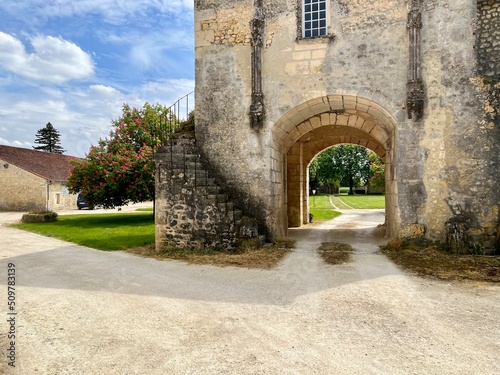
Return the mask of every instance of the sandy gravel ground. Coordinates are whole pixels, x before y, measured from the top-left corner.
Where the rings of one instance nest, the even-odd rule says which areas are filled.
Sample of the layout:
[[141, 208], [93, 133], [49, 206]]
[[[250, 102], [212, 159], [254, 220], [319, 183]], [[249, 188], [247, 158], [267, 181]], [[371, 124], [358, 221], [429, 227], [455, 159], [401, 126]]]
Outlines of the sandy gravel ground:
[[[156, 261], [121, 252], [103, 252], [24, 232], [0, 225], [0, 289], [2, 352], [7, 350], [7, 263], [14, 263], [16, 270], [16, 369], [5, 367], [5, 353], [2, 358], [5, 373], [24, 374], [357, 374], [500, 374], [500, 286], [489, 284], [451, 283], [419, 278], [403, 273], [384, 256], [377, 253], [377, 244], [383, 242], [377, 225], [383, 221], [383, 211], [360, 211], [348, 211], [333, 222], [292, 230], [290, 235], [298, 239], [298, 248], [276, 268], [270, 271], [190, 265], [174, 261]], [[350, 242], [357, 250], [352, 263], [338, 266], [325, 265], [314, 250], [323, 241]], [[2, 222], [16, 220], [16, 214], [1, 213]]]

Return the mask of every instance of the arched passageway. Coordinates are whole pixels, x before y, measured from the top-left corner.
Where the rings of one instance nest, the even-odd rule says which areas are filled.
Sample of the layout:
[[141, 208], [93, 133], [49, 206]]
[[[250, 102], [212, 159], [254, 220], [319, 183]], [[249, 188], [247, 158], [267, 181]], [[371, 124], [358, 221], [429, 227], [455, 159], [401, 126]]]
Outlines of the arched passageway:
[[328, 148], [338, 144], [352, 144], [364, 146], [378, 154], [386, 164], [386, 220], [388, 227], [388, 235], [392, 236], [396, 233], [398, 225], [398, 216], [394, 150], [396, 123], [395, 119], [380, 105], [368, 99], [356, 96], [342, 95], [333, 95], [310, 100], [290, 110], [278, 121], [273, 129], [274, 148], [280, 154], [283, 167], [282, 177], [284, 181], [282, 214], [286, 216], [283, 221], [288, 226], [298, 227], [308, 222], [308, 166], [317, 154]]

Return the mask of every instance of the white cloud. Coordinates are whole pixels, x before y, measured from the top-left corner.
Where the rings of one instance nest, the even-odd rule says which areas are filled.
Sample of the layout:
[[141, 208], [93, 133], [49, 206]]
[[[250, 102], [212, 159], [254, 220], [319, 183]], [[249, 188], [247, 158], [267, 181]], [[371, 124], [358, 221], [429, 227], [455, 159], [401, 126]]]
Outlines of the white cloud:
[[[118, 118], [121, 114], [123, 104], [127, 103], [133, 107], [142, 107], [146, 101], [152, 104], [160, 103], [166, 105], [170, 105], [193, 90], [195, 81], [187, 79], [176, 79], [157, 82], [152, 82], [136, 88], [132, 93], [125, 93], [114, 87], [102, 84], [74, 87], [32, 87], [27, 93], [15, 93], [0, 96], [0, 143], [21, 147], [30, 147], [35, 138], [36, 131], [50, 121], [61, 134], [61, 144], [68, 154], [83, 157], [88, 151], [91, 145], [95, 145], [99, 139], [109, 136], [112, 120]], [[193, 103], [192, 95], [190, 101], [190, 109]], [[185, 106], [184, 101], [181, 108], [184, 112]]]
[[47, 36], [40, 36], [34, 37], [31, 41], [33, 49], [33, 53], [28, 53], [20, 40], [6, 33], [0, 32], [0, 64], [5, 69], [21, 76], [47, 82], [56, 83], [63, 83], [72, 80], [81, 80], [91, 77], [94, 73], [94, 64], [90, 56], [75, 44], [57, 37]]
[[15, 140], [10, 142], [5, 139], [1, 137], [0, 138], [0, 145], [5, 145], [9, 146], [25, 148], [32, 149], [32, 144], [28, 142], [23, 142]]
[[194, 94], [190, 94], [194, 89], [194, 80], [184, 79], [172, 79], [159, 82], [152, 82], [143, 86], [140, 91], [144, 96], [157, 99], [154, 103], [158, 102], [168, 106], [174, 105], [171, 109], [175, 116], [181, 119], [186, 119], [190, 112], [194, 110]]
[[182, 97], [188, 94], [194, 90], [195, 83], [194, 80], [186, 79], [169, 79], [167, 80], [148, 83], [142, 86], [139, 90], [143, 97], [153, 98], [157, 102], [167, 105], [171, 105]]
[[99, 85], [92, 85], [90, 86], [90, 90], [98, 94], [101, 94], [105, 96], [115, 96], [121, 94], [119, 91], [112, 87], [98, 84]]
[[32, 144], [28, 142], [14, 141], [13, 141], [11, 145], [11, 146], [25, 148], [31, 149], [32, 148]]

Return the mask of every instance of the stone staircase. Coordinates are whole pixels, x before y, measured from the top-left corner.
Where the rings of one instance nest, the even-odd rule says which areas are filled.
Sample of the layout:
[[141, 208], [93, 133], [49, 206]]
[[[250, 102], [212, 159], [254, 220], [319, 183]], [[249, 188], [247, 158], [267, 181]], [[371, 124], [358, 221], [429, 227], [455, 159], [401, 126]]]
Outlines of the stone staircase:
[[258, 239], [263, 241], [263, 236], [259, 237], [257, 220], [246, 215], [242, 209], [242, 202], [244, 198], [231, 195], [230, 190], [211, 170], [208, 161], [203, 159], [197, 147], [194, 132], [180, 132], [175, 134], [157, 152], [155, 157], [157, 169], [156, 178], [156, 251], [175, 249], [216, 249], [230, 251], [236, 249], [244, 239]]

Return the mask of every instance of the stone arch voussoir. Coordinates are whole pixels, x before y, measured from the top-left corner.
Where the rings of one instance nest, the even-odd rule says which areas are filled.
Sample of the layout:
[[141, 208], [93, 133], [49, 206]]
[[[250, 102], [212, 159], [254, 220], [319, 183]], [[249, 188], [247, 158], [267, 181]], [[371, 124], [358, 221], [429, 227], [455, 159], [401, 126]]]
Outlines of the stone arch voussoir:
[[392, 116], [379, 104], [371, 100], [361, 97], [349, 95], [332, 95], [312, 99], [293, 108], [280, 118], [273, 129], [274, 139], [287, 150], [298, 140], [305, 135], [321, 127], [335, 125], [358, 129], [382, 145], [386, 150], [390, 149], [396, 122]]
[[330, 95], [309, 100], [291, 109], [278, 120], [272, 130], [273, 138], [273, 157], [276, 161], [276, 165], [283, 165], [286, 173], [282, 174], [283, 181], [286, 193], [284, 209], [287, 218], [285, 222], [290, 226], [299, 226], [308, 222], [308, 166], [315, 156], [324, 150], [337, 144], [357, 144], [368, 148], [378, 154], [386, 162], [386, 213], [388, 228], [388, 235], [392, 236], [397, 229], [399, 220], [398, 215], [396, 182], [394, 159], [396, 120], [384, 107], [374, 101], [363, 97], [351, 95]]

